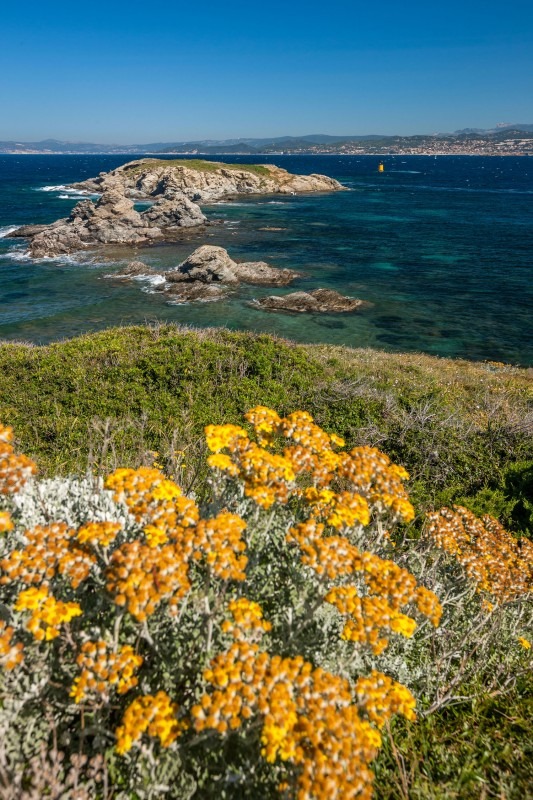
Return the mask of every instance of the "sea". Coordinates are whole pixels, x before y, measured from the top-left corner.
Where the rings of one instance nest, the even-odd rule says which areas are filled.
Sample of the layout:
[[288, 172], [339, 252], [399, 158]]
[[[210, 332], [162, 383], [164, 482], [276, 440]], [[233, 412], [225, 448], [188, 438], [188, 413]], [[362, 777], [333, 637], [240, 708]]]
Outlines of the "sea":
[[[0, 340], [46, 343], [113, 326], [166, 321], [194, 327], [215, 327], [275, 334], [298, 342], [323, 343], [533, 366], [533, 158], [465, 156], [254, 156], [253, 163], [273, 163], [294, 173], [322, 173], [338, 179], [348, 191], [319, 195], [252, 196], [202, 207], [213, 224], [201, 232], [191, 232], [178, 242], [122, 247], [52, 259], [31, 260], [25, 241], [4, 236], [21, 224], [48, 223], [67, 215], [81, 197], [68, 185], [133, 160], [129, 155], [0, 155]], [[276, 267], [296, 269], [304, 274], [289, 288], [244, 286], [221, 302], [172, 304], [159, 290], [158, 278], [125, 282], [107, 278], [133, 259], [140, 259], [161, 273], [176, 266], [201, 244], [221, 245], [237, 260], [263, 260]], [[262, 295], [327, 287], [368, 302], [362, 309], [350, 314], [291, 314], [260, 310], [251, 302]], [[211, 159], [244, 164], [251, 158], [226, 156]], [[384, 164], [384, 173], [377, 172], [380, 159]]]

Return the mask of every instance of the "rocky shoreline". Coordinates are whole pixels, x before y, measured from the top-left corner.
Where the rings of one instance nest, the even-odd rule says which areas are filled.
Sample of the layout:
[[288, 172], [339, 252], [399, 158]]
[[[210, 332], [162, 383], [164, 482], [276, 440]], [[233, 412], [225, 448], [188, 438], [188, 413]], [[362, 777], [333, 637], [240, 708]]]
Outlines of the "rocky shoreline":
[[[79, 191], [101, 195], [96, 203], [86, 198], [76, 205], [69, 216], [46, 226], [26, 225], [12, 232], [11, 237], [29, 237], [29, 253], [34, 258], [54, 257], [110, 244], [139, 244], [157, 240], [164, 241], [184, 229], [199, 229], [209, 223], [198, 204], [246, 194], [292, 194], [339, 191], [345, 188], [335, 180], [323, 175], [295, 175], [272, 165], [232, 165], [203, 161], [163, 161], [156, 159], [141, 159], [72, 186]], [[134, 208], [134, 201], [149, 201], [151, 206], [141, 213]]]

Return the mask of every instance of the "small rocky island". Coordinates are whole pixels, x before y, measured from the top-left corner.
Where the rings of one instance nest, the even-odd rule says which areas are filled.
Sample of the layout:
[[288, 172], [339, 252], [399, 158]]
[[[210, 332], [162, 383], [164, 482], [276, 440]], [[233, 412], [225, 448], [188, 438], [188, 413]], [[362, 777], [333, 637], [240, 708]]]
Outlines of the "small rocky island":
[[[10, 236], [30, 238], [30, 255], [35, 258], [52, 257], [109, 244], [137, 244], [170, 238], [183, 229], [200, 228], [208, 222], [198, 204], [246, 194], [291, 194], [340, 191], [344, 188], [338, 181], [322, 175], [294, 175], [274, 165], [243, 165], [195, 160], [140, 159], [126, 164], [108, 173], [102, 173], [96, 178], [74, 184], [72, 188], [84, 193], [100, 195], [96, 203], [87, 198], [79, 202], [68, 217], [45, 226], [26, 225], [13, 232]], [[140, 212], [134, 208], [134, 201], [148, 201], [152, 203], [147, 210]]]

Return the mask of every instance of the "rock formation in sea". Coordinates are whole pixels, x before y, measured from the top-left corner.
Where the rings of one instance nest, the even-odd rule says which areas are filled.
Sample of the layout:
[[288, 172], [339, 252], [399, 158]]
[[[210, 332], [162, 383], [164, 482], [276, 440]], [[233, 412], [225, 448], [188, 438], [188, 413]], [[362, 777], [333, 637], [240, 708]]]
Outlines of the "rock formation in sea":
[[300, 277], [300, 273], [289, 269], [279, 269], [271, 266], [264, 262], [235, 262], [224, 248], [210, 245], [205, 245], [198, 248], [183, 262], [177, 267], [165, 273], [166, 280], [171, 283], [198, 281], [205, 284], [220, 283], [227, 285], [234, 285], [240, 282], [259, 285], [283, 286], [288, 284], [296, 278]]
[[354, 311], [367, 303], [361, 299], [344, 296], [333, 290], [323, 288], [304, 292], [295, 292], [280, 296], [267, 296], [254, 301], [251, 306], [271, 311], [300, 312], [320, 312], [325, 313]]
[[174, 196], [179, 192], [194, 202], [211, 202], [230, 196], [249, 194], [297, 194], [311, 192], [331, 192], [345, 189], [338, 181], [323, 175], [294, 175], [274, 165], [232, 165], [215, 162], [193, 160], [189, 161], [150, 159], [140, 159], [126, 164], [107, 173], [101, 173], [98, 177], [72, 185], [75, 189], [99, 194], [110, 188], [116, 189], [127, 196], [137, 199]]
[[109, 274], [103, 277], [118, 280], [133, 280], [145, 277], [150, 278], [160, 274], [161, 282], [156, 290], [165, 293], [171, 302], [188, 302], [198, 300], [210, 301], [220, 299], [241, 283], [257, 285], [285, 286], [302, 274], [289, 269], [278, 269], [264, 262], [235, 262], [223, 247], [205, 245], [196, 249], [185, 261], [162, 275], [141, 261], [134, 261], [113, 274]]
[[116, 188], [108, 188], [96, 203], [86, 199], [80, 201], [74, 208], [68, 218], [61, 219], [38, 231], [31, 237], [30, 254], [36, 258], [55, 256], [107, 244], [136, 244], [164, 237], [166, 231], [171, 231], [177, 228], [203, 225], [207, 221], [199, 207], [186, 198], [164, 199], [156, 203], [147, 211], [140, 213], [134, 209], [134, 203]]
[[[79, 202], [68, 217], [46, 226], [27, 225], [14, 231], [10, 236], [30, 238], [30, 255], [35, 258], [50, 257], [107, 244], [136, 244], [171, 237], [181, 229], [196, 228], [208, 223], [197, 202], [213, 202], [225, 197], [243, 194], [291, 194], [307, 192], [330, 192], [344, 189], [337, 181], [322, 175], [293, 175], [273, 165], [243, 166], [200, 161], [183, 162], [163, 161], [156, 159], [142, 159], [73, 186], [77, 189], [102, 195], [96, 203], [86, 198]], [[135, 210], [133, 201], [138, 199], [156, 201], [143, 213]], [[269, 284], [267, 265], [264, 265], [265, 282]]]

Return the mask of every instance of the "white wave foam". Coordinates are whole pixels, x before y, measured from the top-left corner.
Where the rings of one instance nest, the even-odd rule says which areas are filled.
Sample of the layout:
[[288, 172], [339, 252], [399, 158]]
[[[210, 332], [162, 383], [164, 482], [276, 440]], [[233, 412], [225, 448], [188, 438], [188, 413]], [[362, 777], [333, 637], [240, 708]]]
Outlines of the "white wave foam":
[[2, 238], [6, 236], [10, 233], [16, 230], [18, 226], [3, 226], [5, 227], [0, 227], [0, 238]]
[[3, 258], [8, 258], [15, 261], [27, 261], [32, 260], [30, 255], [29, 250], [22, 250], [14, 249], [4, 254]]
[[[166, 282], [164, 275], [151, 275], [147, 274], [145, 275], [138, 275], [133, 277], [133, 281], [134, 280], [145, 283], [152, 287], [160, 286]], [[143, 291], [148, 291], [148, 287], [147, 289]]]
[[220, 301], [220, 297], [214, 297], [212, 298], [198, 298], [193, 301], [175, 300], [167, 300], [165, 305], [177, 306], [186, 305], [190, 305], [192, 302], [197, 303], [208, 303]]
[[50, 186], [36, 187], [35, 191], [56, 192], [62, 192], [61, 199], [84, 199], [88, 197], [100, 197], [99, 193], [89, 192], [91, 191], [71, 187], [64, 185], [48, 185]]
[[58, 191], [67, 191], [68, 187], [65, 185], [49, 185], [47, 186], [42, 187], [38, 187], [37, 186], [36, 191], [43, 191], [47, 192]]

